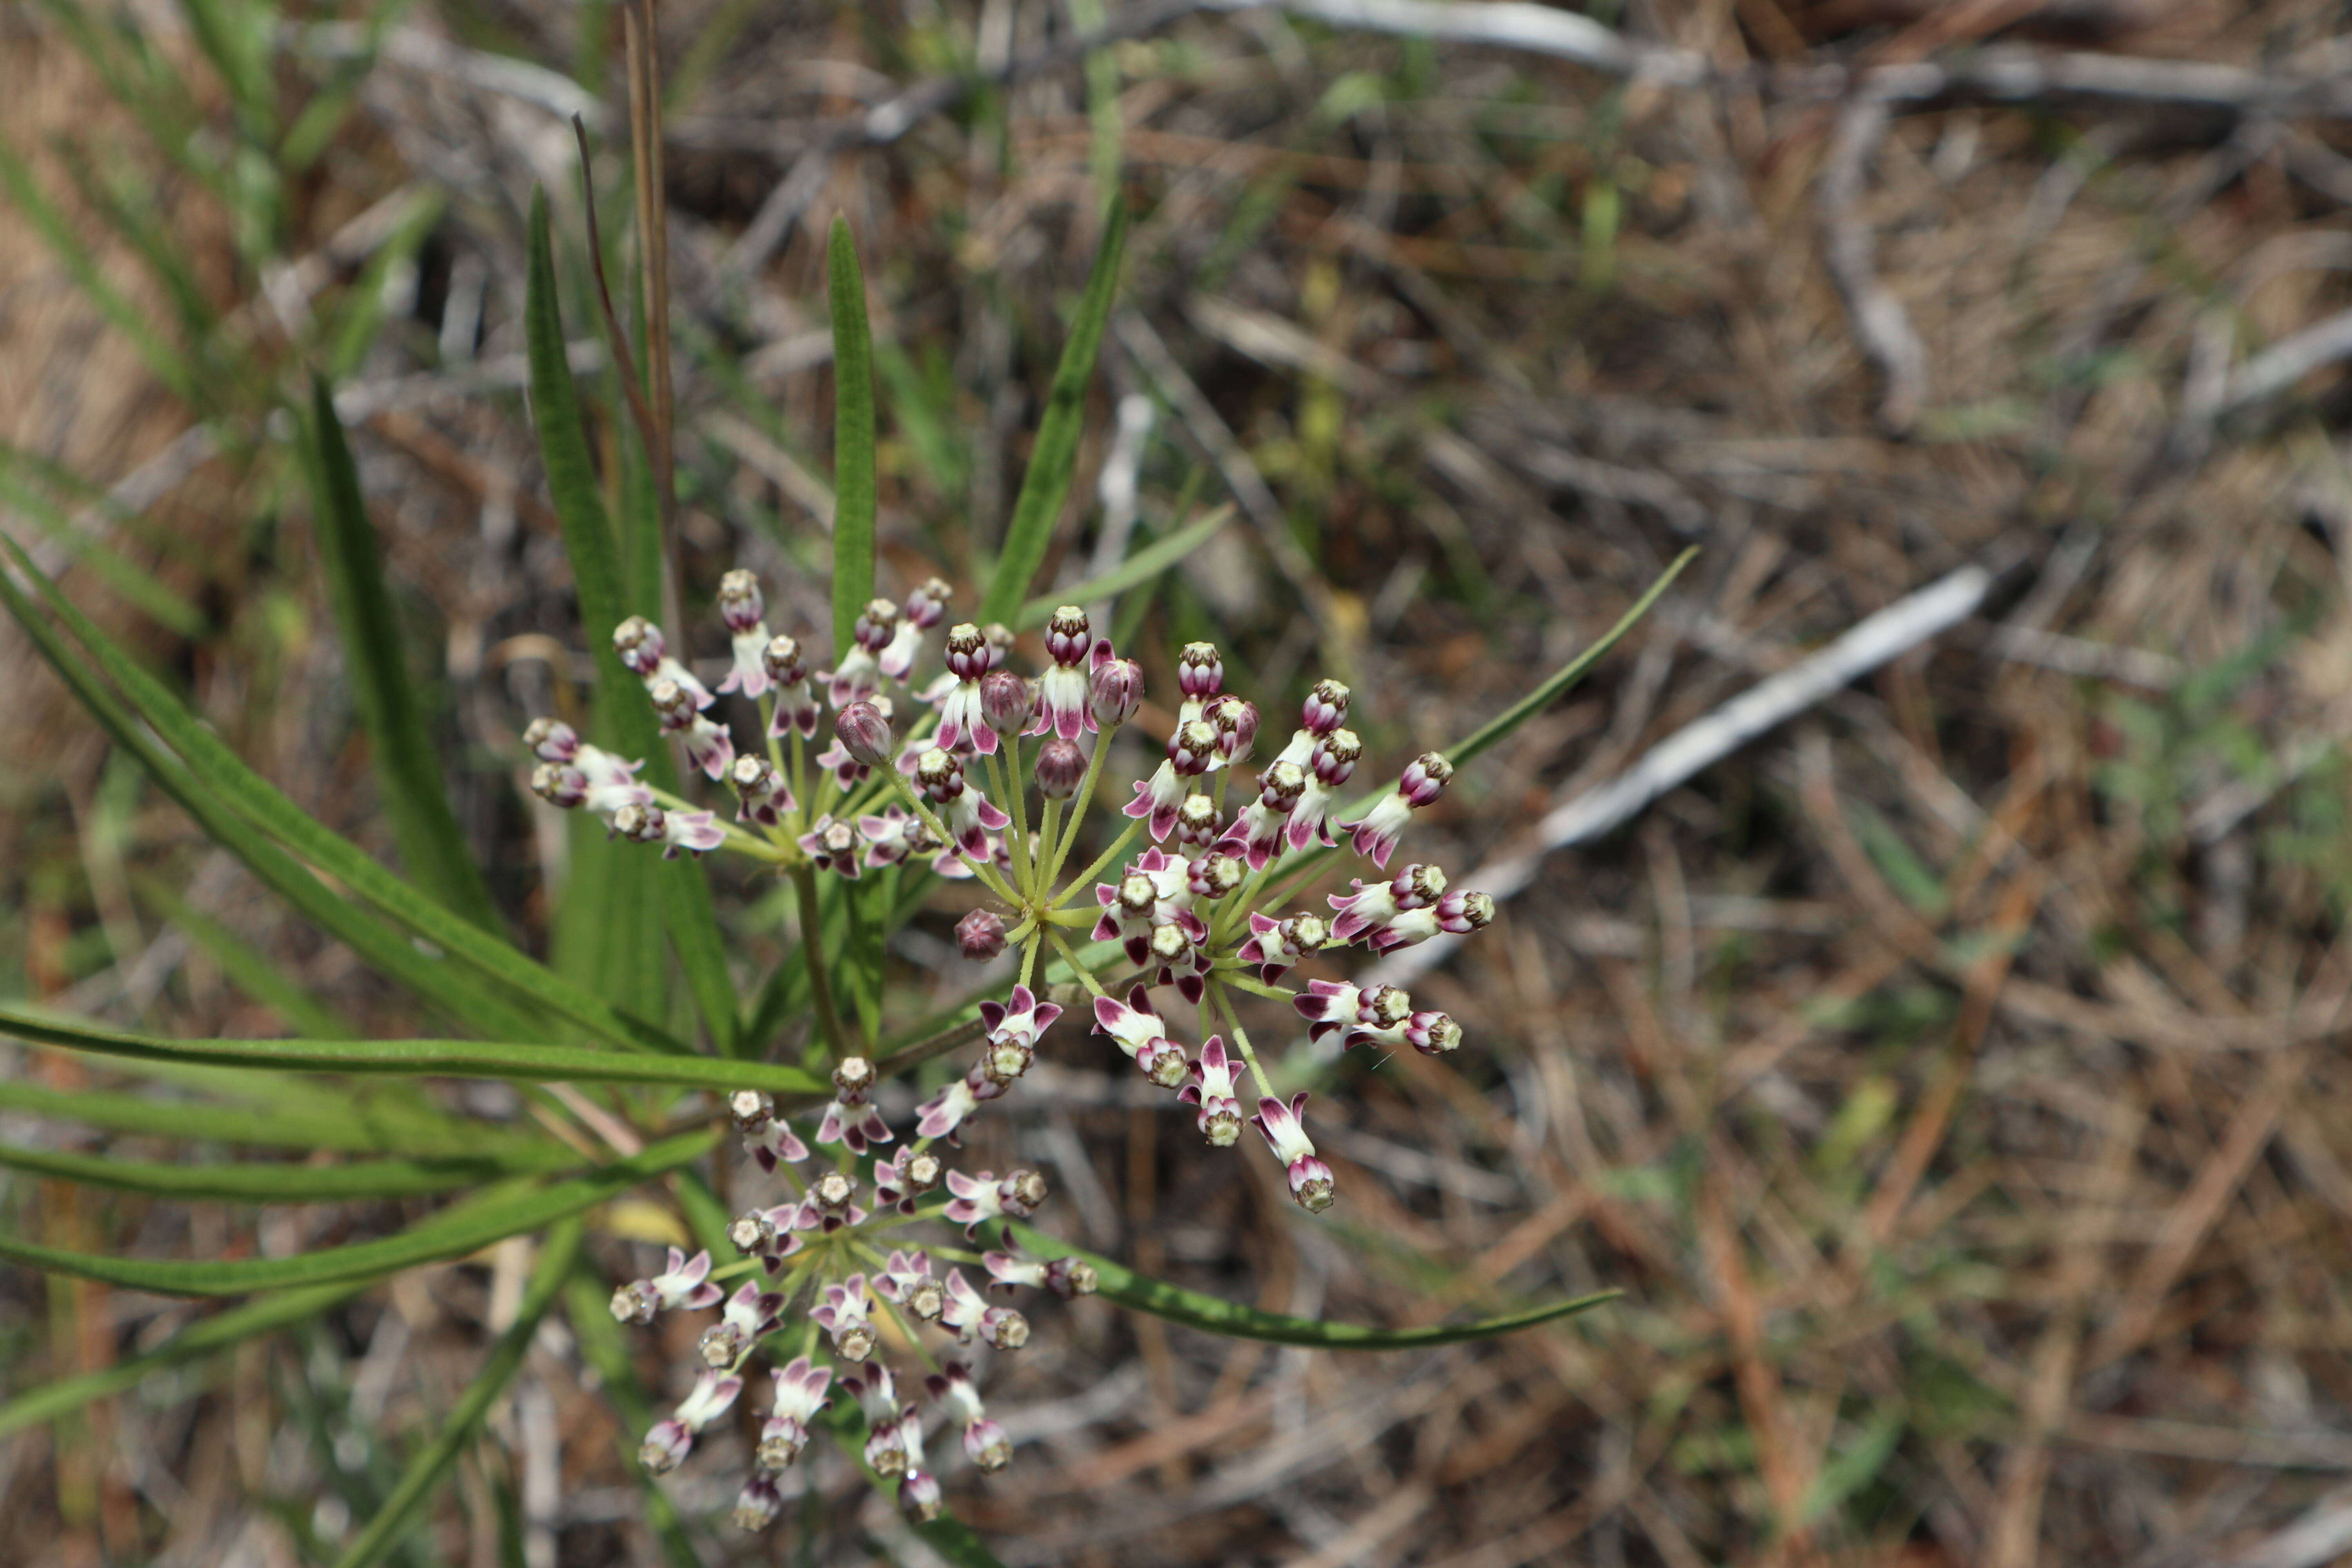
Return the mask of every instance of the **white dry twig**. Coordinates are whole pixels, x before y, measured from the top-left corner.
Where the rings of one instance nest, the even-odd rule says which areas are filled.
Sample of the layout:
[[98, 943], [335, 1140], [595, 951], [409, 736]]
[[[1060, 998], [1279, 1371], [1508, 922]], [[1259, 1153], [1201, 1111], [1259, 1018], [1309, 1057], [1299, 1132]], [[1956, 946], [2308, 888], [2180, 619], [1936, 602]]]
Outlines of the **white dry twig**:
[[[1627, 821], [1650, 803], [1778, 725], [1821, 702], [1853, 680], [1947, 630], [1976, 611], [1994, 581], [1994, 573], [1981, 565], [1964, 566], [1869, 617], [1812, 657], [1759, 683], [1666, 738], [1615, 779], [1559, 805], [1539, 821], [1528, 846], [1467, 873], [1459, 885], [1482, 889], [1499, 901], [1529, 886], [1546, 857], [1557, 849], [1592, 840]], [[1403, 985], [1445, 958], [1462, 939], [1443, 934], [1391, 955], [1358, 982], [1368, 988], [1383, 984]]]
[[1845, 304], [1856, 337], [1885, 382], [1877, 416], [1883, 428], [1896, 435], [1911, 427], [1925, 403], [1927, 390], [1927, 353], [1904, 307], [1879, 279], [1874, 268], [1874, 237], [1857, 210], [1870, 159], [1885, 138], [1892, 116], [1886, 101], [1874, 95], [1852, 102], [1841, 112], [1817, 192], [1824, 262]]

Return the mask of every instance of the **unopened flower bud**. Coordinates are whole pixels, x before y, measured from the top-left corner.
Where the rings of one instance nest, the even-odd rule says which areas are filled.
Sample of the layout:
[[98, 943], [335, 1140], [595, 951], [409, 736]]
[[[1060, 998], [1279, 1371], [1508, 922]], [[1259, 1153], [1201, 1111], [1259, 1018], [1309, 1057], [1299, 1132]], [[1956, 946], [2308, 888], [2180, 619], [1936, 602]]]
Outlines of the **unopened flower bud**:
[[836, 737], [850, 758], [870, 768], [891, 767], [894, 738], [889, 722], [871, 700], [860, 700], [850, 704], [836, 716], [835, 726]]
[[954, 933], [959, 949], [966, 959], [975, 962], [984, 962], [1001, 954], [1005, 949], [1006, 927], [1002, 917], [989, 910], [973, 910], [957, 923]]
[[1050, 618], [1045, 635], [1046, 650], [1056, 664], [1066, 667], [1076, 665], [1086, 658], [1091, 645], [1089, 618], [1081, 607], [1065, 605], [1056, 608]]
[[1075, 742], [1053, 737], [1040, 748], [1035, 763], [1035, 776], [1040, 794], [1049, 800], [1067, 800], [1075, 795], [1086, 773], [1087, 758]]
[[740, 634], [752, 630], [764, 616], [764, 601], [757, 578], [751, 572], [738, 569], [728, 572], [721, 578], [717, 595], [717, 602], [723, 620], [730, 633]]
[[1107, 730], [1129, 721], [1139, 709], [1145, 692], [1141, 665], [1132, 658], [1110, 658], [1095, 667], [1090, 677], [1090, 698], [1093, 715], [1100, 727]]
[[1221, 654], [1212, 643], [1197, 641], [1186, 645], [1180, 654], [1178, 668], [1180, 690], [1186, 699], [1203, 700], [1221, 691], [1223, 670]]
[[795, 686], [807, 678], [808, 671], [799, 641], [790, 636], [779, 635], [770, 639], [762, 650], [762, 663], [771, 681], [781, 687]]
[[1009, 670], [992, 669], [980, 679], [982, 719], [1002, 739], [1010, 741], [1028, 724], [1033, 711], [1033, 696], [1028, 680]]

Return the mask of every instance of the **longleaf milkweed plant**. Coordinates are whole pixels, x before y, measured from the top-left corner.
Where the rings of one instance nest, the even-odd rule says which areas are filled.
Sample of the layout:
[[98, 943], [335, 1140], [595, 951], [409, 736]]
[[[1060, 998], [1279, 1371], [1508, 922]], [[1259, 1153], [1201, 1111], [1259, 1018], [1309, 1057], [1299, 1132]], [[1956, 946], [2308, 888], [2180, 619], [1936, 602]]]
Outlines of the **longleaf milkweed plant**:
[[[155, 1292], [252, 1299], [103, 1373], [50, 1383], [0, 1406], [0, 1432], [56, 1416], [143, 1375], [320, 1313], [394, 1270], [542, 1233], [522, 1310], [456, 1411], [344, 1552], [346, 1564], [381, 1557], [480, 1426], [542, 1317], [561, 1303], [611, 1387], [640, 1414], [633, 1457], [647, 1476], [671, 1471], [739, 1401], [752, 1400], [756, 1439], [732, 1517], [745, 1530], [773, 1522], [803, 1447], [828, 1436], [959, 1561], [987, 1562], [985, 1548], [943, 1512], [937, 1454], [995, 1470], [1013, 1456], [982, 1396], [991, 1356], [1020, 1351], [1034, 1329], [1006, 1297], [1024, 1288], [1104, 1300], [1226, 1334], [1338, 1348], [1389, 1349], [1485, 1337], [1582, 1310], [1591, 1297], [1482, 1322], [1394, 1332], [1263, 1313], [1140, 1276], [1027, 1226], [1051, 1191], [1045, 1173], [959, 1164], [961, 1130], [1010, 1106], [1048, 1030], [1134, 1068], [1181, 1100], [1213, 1149], [1262, 1134], [1302, 1210], [1319, 1215], [1339, 1196], [1310, 1132], [1304, 1075], [1252, 1041], [1235, 998], [1280, 997], [1313, 1037], [1444, 1055], [1461, 1047], [1461, 1028], [1394, 988], [1297, 973], [1488, 923], [1494, 902], [1396, 853], [1412, 819], [1462, 767], [1568, 687], [1656, 600], [1679, 561], [1607, 636], [1475, 735], [1412, 759], [1373, 788], [1344, 685], [1317, 682], [1280, 745], [1258, 746], [1262, 712], [1205, 641], [1175, 651], [1174, 722], [1142, 778], [1107, 780], [1114, 735], [1140, 721], [1146, 673], [1075, 608], [1026, 600], [1072, 481], [1084, 396], [1112, 299], [1126, 221], [1116, 207], [1072, 329], [998, 565], [969, 621], [936, 578], [895, 602], [874, 594], [874, 421], [862, 277], [845, 226], [830, 245], [838, 399], [832, 638], [772, 626], [759, 582], [731, 571], [717, 593], [730, 657], [707, 682], [685, 645], [648, 616], [661, 574], [628, 558], [660, 525], [643, 505], [607, 514], [566, 359], [543, 202], [533, 207], [526, 316], [534, 418], [601, 679], [591, 731], [542, 717], [522, 735], [536, 795], [605, 826], [609, 876], [655, 896], [709, 1045], [523, 952], [499, 929], [421, 745], [373, 545], [332, 401], [318, 387], [299, 429], [337, 606], [408, 881], [306, 815], [246, 765], [11, 544], [0, 599], [117, 743], [262, 882], [457, 1026], [463, 1038], [168, 1040], [0, 1005], [0, 1030], [20, 1040], [164, 1068], [498, 1078], [525, 1088], [546, 1134], [468, 1121], [410, 1086], [379, 1086], [322, 1146], [373, 1157], [331, 1166], [140, 1164], [0, 1148], [0, 1163], [165, 1195], [314, 1201], [474, 1190], [399, 1232], [330, 1249], [230, 1262], [83, 1254], [0, 1233], [0, 1258]], [[938, 878], [973, 883], [986, 898], [954, 931], [967, 958], [1018, 953], [1008, 981], [895, 1041], [879, 939], [922, 910]], [[793, 885], [799, 950], [750, 997], [739, 994], [698, 859], [742, 855]], [[586, 1213], [649, 1182], [666, 1184], [696, 1241], [647, 1278], [597, 1281], [581, 1247]], [[136, 1096], [89, 1095], [49, 1109], [105, 1128], [321, 1148], [316, 1122], [260, 1110], [162, 1121]], [[671, 1312], [708, 1313], [689, 1392], [656, 1419], [616, 1329]], [[881, 1110], [880, 1086], [959, 1050], [947, 1080], [898, 1127]], [[1038, 674], [1017, 672], [1024, 610], [1045, 623]], [[1363, 863], [1344, 893], [1309, 895], [1340, 851]]]

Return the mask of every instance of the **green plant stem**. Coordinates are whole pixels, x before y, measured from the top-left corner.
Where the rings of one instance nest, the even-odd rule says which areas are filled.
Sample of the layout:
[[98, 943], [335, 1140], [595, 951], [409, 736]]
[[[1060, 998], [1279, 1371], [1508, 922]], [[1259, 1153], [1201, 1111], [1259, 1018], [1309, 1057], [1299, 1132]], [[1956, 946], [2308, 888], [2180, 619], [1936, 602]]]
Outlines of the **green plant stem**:
[[963, 852], [951, 833], [893, 766], [884, 770], [889, 782], [908, 806], [942, 841], [950, 846], [984, 885], [1016, 910], [1025, 907], [1025, 900], [1007, 884], [992, 864], [974, 859]]
[[[719, 824], [727, 835], [727, 848], [769, 864], [780, 864], [785, 858], [782, 848], [772, 842], [748, 833], [738, 826], [722, 821]], [[698, 811], [702, 809], [681, 797], [657, 788], [649, 790], [665, 811]]]
[[1108, 994], [1083, 963], [1075, 951], [1058, 931], [1047, 927], [1046, 935], [1083, 984], [1097, 997], [1106, 997]]
[[824, 949], [822, 917], [814, 868], [804, 863], [793, 867], [789, 873], [795, 888], [802, 934], [802, 955], [807, 967], [819, 1035], [828, 1054], [836, 1061], [845, 1055], [845, 1037], [835, 1002]]
[[1060, 838], [1062, 801], [1048, 798], [1044, 802], [1040, 829], [1036, 840], [1038, 858], [1034, 869], [1033, 890], [1041, 900], [1052, 890], [1048, 878], [1052, 868], [1048, 863]]
[[[1074, 847], [1076, 839], [1091, 803], [1116, 727], [1099, 731], [1078, 791], [1071, 807], [1066, 832], [1054, 847], [1051, 860], [1040, 883], [1041, 889], [1049, 892]], [[1083, 885], [1087, 879], [1081, 877], [1075, 885]]]
[[[1053, 900], [1052, 907], [1057, 909], [1088, 886], [1124, 850], [1142, 826], [1140, 818], [1131, 821], [1093, 863], [1074, 878], [1066, 888]], [[1075, 819], [1072, 825], [1074, 833], [1076, 826]]]
[[1013, 788], [1001, 752], [1011, 748], [1000, 748], [1000, 752], [989, 753], [983, 760], [991, 784], [1000, 799], [1011, 798], [1009, 849], [1013, 868], [1013, 881], [1021, 895], [1024, 905], [1038, 889], [1027, 840], [1025, 815]]
[[1207, 984], [1207, 995], [1232, 1032], [1234, 1039], [1263, 1098], [1275, 1098], [1274, 1089], [1237, 1017], [1219, 977], [1212, 977]]

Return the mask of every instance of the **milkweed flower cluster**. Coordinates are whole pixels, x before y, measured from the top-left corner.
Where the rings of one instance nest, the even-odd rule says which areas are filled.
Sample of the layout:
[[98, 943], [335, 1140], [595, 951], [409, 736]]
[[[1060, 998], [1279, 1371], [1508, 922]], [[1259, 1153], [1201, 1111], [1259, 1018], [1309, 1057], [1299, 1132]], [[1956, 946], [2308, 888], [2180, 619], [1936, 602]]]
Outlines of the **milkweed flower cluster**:
[[[687, 1460], [699, 1435], [742, 1397], [762, 1347], [782, 1343], [795, 1352], [765, 1373], [772, 1389], [733, 1518], [745, 1530], [764, 1530], [782, 1510], [782, 1480], [808, 1445], [816, 1418], [842, 1394], [856, 1403], [866, 1424], [863, 1459], [877, 1475], [898, 1483], [900, 1506], [917, 1520], [937, 1516], [942, 1497], [936, 1475], [925, 1466], [924, 1428], [958, 1430], [964, 1458], [984, 1472], [1004, 1468], [1013, 1452], [1003, 1427], [989, 1417], [969, 1356], [1021, 1350], [1032, 1333], [1026, 1315], [1000, 1300], [1024, 1288], [1043, 1288], [1066, 1300], [1094, 1293], [1099, 1281], [1083, 1259], [1024, 1258], [1003, 1219], [1034, 1216], [1050, 1195], [1037, 1171], [953, 1170], [928, 1138], [898, 1143], [870, 1101], [877, 1077], [870, 1060], [852, 1056], [833, 1068], [834, 1097], [798, 1130], [768, 1093], [742, 1089], [727, 1096], [727, 1110], [747, 1153], [785, 1184], [781, 1202], [747, 1207], [728, 1227], [740, 1261], [715, 1268], [710, 1253], [670, 1248], [664, 1272], [619, 1286], [610, 1306], [617, 1321], [645, 1325], [665, 1311], [719, 1311], [697, 1341], [700, 1365], [688, 1395], [646, 1433], [638, 1456], [646, 1471], [662, 1475]], [[966, 1242], [1002, 1237], [1001, 1250], [910, 1244], [905, 1229], [926, 1221], [962, 1226]], [[930, 1375], [894, 1373], [883, 1352], [893, 1345], [931, 1357], [925, 1340], [937, 1341], [947, 1357]], [[730, 1295], [720, 1280], [741, 1278]]]
[[[856, 879], [910, 865], [977, 885], [988, 900], [956, 926], [957, 948], [974, 961], [1018, 951], [1018, 978], [1005, 996], [981, 1003], [977, 1054], [924, 1103], [905, 1142], [873, 1105], [874, 1067], [845, 1050], [823, 994], [814, 1000], [834, 1058], [834, 1099], [797, 1130], [764, 1094], [739, 1091], [730, 1103], [747, 1153], [792, 1185], [784, 1201], [738, 1216], [730, 1236], [751, 1271], [701, 1341], [706, 1364], [690, 1395], [646, 1441], [646, 1468], [668, 1468], [742, 1392], [745, 1359], [772, 1336], [793, 1342], [736, 1516], [756, 1529], [782, 1507], [776, 1482], [837, 1383], [866, 1414], [866, 1459], [916, 1514], [937, 1506], [938, 1484], [923, 1468], [922, 1414], [947, 1412], [974, 1463], [995, 1468], [1010, 1453], [961, 1361], [928, 1380], [929, 1406], [907, 1403], [875, 1353], [888, 1340], [919, 1344], [918, 1328], [1008, 1352], [1026, 1342], [1027, 1320], [986, 1300], [960, 1267], [934, 1275], [933, 1258], [976, 1266], [994, 1291], [1035, 1285], [1072, 1297], [1095, 1288], [1090, 1268], [1001, 1251], [909, 1250], [889, 1232], [922, 1218], [964, 1226], [967, 1241], [1036, 1212], [1046, 1185], [1035, 1172], [961, 1172], [945, 1163], [966, 1122], [1017, 1087], [1068, 1003], [1148, 1081], [1176, 1095], [1210, 1146], [1231, 1147], [1254, 1125], [1309, 1214], [1330, 1207], [1337, 1184], [1307, 1131], [1307, 1094], [1278, 1095], [1234, 1005], [1238, 994], [1286, 1000], [1313, 1038], [1442, 1056], [1462, 1044], [1461, 1027], [1394, 987], [1293, 973], [1350, 947], [1377, 954], [1490, 923], [1495, 902], [1426, 863], [1392, 864], [1405, 828], [1451, 782], [1450, 761], [1428, 752], [1354, 812], [1347, 804], [1364, 754], [1344, 684], [1317, 682], [1282, 746], [1255, 770], [1261, 710], [1225, 685], [1222, 654], [1203, 641], [1178, 651], [1174, 718], [1148, 773], [1121, 790], [1103, 782], [1115, 735], [1145, 711], [1144, 671], [1070, 605], [1053, 612], [1034, 679], [1006, 668], [1016, 640], [1003, 626], [949, 626], [935, 675], [916, 670], [952, 595], [935, 579], [898, 603], [868, 603], [832, 668], [815, 668], [800, 638], [772, 633], [757, 580], [736, 571], [718, 595], [732, 662], [714, 690], [670, 654], [662, 630], [635, 616], [614, 630], [613, 645], [690, 765], [736, 795], [731, 822], [639, 782], [643, 760], [614, 758], [549, 719], [529, 727], [535, 791], [554, 805], [596, 812], [616, 835], [680, 853], [738, 851], [798, 878]], [[659, 1310], [709, 1310], [722, 1300], [705, 1254], [615, 1294], [615, 1315], [642, 1322]], [[1285, 908], [1342, 845], [1366, 864], [1323, 908]], [[1115, 833], [1088, 864], [1074, 864], [1092, 806], [1108, 794]], [[751, 747], [715, 715], [729, 692], [758, 703], [761, 724]], [[1049, 1000], [1045, 987], [1055, 958], [1076, 982]], [[803, 1179], [814, 1144], [833, 1165]]]

